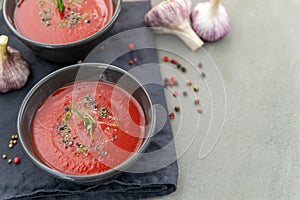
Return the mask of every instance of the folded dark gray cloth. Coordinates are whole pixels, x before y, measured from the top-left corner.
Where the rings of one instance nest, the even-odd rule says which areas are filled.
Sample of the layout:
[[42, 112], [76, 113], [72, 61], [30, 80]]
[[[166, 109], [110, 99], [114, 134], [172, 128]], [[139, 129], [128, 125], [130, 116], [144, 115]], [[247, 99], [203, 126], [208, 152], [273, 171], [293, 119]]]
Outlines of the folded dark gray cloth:
[[[115, 179], [105, 183], [90, 186], [78, 185], [53, 178], [36, 167], [29, 161], [22, 150], [21, 145], [17, 144], [13, 149], [9, 149], [8, 145], [12, 134], [16, 133], [17, 129], [16, 123], [19, 108], [23, 99], [27, 93], [41, 78], [63, 66], [45, 61], [37, 56], [13, 36], [4, 25], [2, 15], [0, 18], [0, 34], [5, 34], [9, 36], [10, 40], [9, 45], [21, 51], [24, 57], [31, 64], [31, 73], [30, 78], [25, 87], [18, 91], [13, 91], [6, 94], [0, 94], [0, 155], [5, 153], [9, 159], [19, 155], [21, 161], [20, 165], [8, 164], [6, 160], [0, 158], [0, 199], [89, 199], [137, 199], [146, 198], [170, 194], [176, 190], [178, 171], [173, 135], [168, 119], [161, 130], [152, 139], [148, 152], [153, 152], [165, 147], [164, 152], [152, 161], [152, 166], [160, 166], [162, 162], [167, 165], [156, 170], [143, 173], [124, 172]], [[143, 2], [129, 2], [123, 3], [122, 11], [110, 35], [112, 35], [128, 29], [146, 26], [143, 22], [143, 17], [150, 7], [150, 3], [147, 1]], [[147, 88], [154, 102], [160, 104], [167, 110], [163, 87], [159, 84], [148, 84]], [[134, 56], [139, 58], [139, 64], [157, 62], [157, 56], [155, 50], [151, 49], [145, 49], [134, 52]], [[161, 83], [161, 75], [158, 65], [152, 67], [148, 67], [145, 73], [138, 74], [140, 79], [152, 77], [156, 83]], [[128, 64], [128, 59], [133, 55], [125, 54], [112, 63], [127, 70], [131, 68]], [[154, 41], [152, 34], [140, 34], [133, 38], [153, 46]], [[145, 162], [145, 158], [141, 157], [129, 171], [134, 171], [135, 167], [143, 168]], [[97, 59], [93, 60], [90, 61], [98, 61]], [[170, 160], [175, 162], [169, 163]]]

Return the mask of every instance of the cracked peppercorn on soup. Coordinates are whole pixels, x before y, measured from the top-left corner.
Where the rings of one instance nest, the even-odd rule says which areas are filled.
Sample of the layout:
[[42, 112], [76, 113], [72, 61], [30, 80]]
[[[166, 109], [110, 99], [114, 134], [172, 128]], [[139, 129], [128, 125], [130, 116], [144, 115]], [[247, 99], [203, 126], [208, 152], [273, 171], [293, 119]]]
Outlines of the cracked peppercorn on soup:
[[14, 20], [16, 28], [21, 34], [30, 39], [38, 42], [50, 44], [62, 44], [77, 41], [93, 35], [101, 29], [108, 23], [112, 16], [113, 10], [113, 6], [111, 0], [63, 0], [64, 4], [64, 10], [59, 12], [56, 0], [21, 0], [16, 7], [14, 13]]
[[103, 172], [115, 167], [123, 163], [138, 150], [144, 141], [145, 127], [145, 116], [142, 108], [135, 98], [122, 88], [110, 83], [94, 81], [80, 81], [60, 88], [50, 95], [42, 104], [38, 109], [33, 119], [31, 127], [31, 137], [35, 151], [41, 160], [51, 168], [67, 174], [80, 175], [88, 175]]

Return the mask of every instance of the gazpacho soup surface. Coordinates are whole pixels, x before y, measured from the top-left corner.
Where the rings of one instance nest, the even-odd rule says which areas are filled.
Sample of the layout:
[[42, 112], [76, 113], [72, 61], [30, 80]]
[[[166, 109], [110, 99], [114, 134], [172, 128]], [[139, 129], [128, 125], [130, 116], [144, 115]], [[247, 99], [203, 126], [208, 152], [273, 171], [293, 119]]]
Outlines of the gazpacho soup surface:
[[35, 151], [41, 160], [50, 167], [64, 173], [76, 175], [84, 175], [93, 174], [106, 171], [123, 163], [139, 149], [144, 140], [145, 124], [145, 116], [142, 108], [135, 98], [130, 95], [127, 91], [111, 83], [94, 81], [80, 81], [60, 88], [48, 97], [37, 110], [32, 122], [31, 129], [31, 135]]
[[92, 35], [100, 30], [108, 23], [112, 16], [113, 10], [112, 0], [63, 0], [65, 6], [63, 11], [59, 12], [57, 5], [57, 0], [20, 0], [14, 11], [14, 20], [16, 28], [21, 34], [30, 39], [39, 42], [50, 44], [62, 44], [80, 40]]

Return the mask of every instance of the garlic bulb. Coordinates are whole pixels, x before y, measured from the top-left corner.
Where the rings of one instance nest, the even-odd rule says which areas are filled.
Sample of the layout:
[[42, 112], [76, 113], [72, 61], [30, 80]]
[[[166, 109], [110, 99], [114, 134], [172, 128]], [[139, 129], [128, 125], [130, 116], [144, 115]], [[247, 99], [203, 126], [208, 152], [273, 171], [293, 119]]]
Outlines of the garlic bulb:
[[198, 35], [198, 36], [207, 41], [212, 42], [220, 39], [226, 35], [229, 31], [229, 18], [226, 9], [221, 5], [220, 4], [220, 0], [211, 0], [210, 2], [198, 3], [194, 8], [191, 14], [192, 24], [192, 26], [194, 30]]
[[197, 35], [193, 30], [190, 24], [191, 0], [169, 0], [161, 3], [151, 9], [145, 16], [145, 21], [148, 26], [155, 27], [154, 30], [160, 33], [169, 33], [177, 35], [181, 39], [194, 51], [201, 47], [204, 43]]
[[19, 51], [7, 46], [8, 44], [8, 37], [4, 35], [1, 35], [0, 38], [0, 93], [5, 93], [11, 90], [18, 89], [25, 85], [26, 82], [30, 73], [29, 66], [27, 62], [23, 60], [22, 56]]

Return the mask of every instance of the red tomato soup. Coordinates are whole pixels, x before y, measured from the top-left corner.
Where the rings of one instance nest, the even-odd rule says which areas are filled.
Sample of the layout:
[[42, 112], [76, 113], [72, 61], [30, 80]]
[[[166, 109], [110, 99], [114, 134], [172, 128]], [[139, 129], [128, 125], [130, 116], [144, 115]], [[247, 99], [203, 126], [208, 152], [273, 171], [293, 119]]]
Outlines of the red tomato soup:
[[119, 165], [124, 162], [138, 150], [143, 141], [145, 126], [145, 118], [144, 113], [139, 103], [126, 91], [115, 85], [109, 83], [92, 81], [82, 81], [62, 87], [49, 96], [38, 109], [32, 121], [31, 134], [34, 148], [37, 154], [44, 163], [50, 167], [64, 173], [76, 175], [87, 175], [106, 171]]
[[59, 12], [56, 4], [57, 0], [21, 0], [14, 12], [14, 20], [16, 28], [21, 34], [30, 39], [39, 42], [50, 44], [62, 44], [77, 41], [92, 35], [98, 31], [109, 22], [112, 16], [113, 8], [111, 0], [63, 0], [64, 4], [64, 11]]

